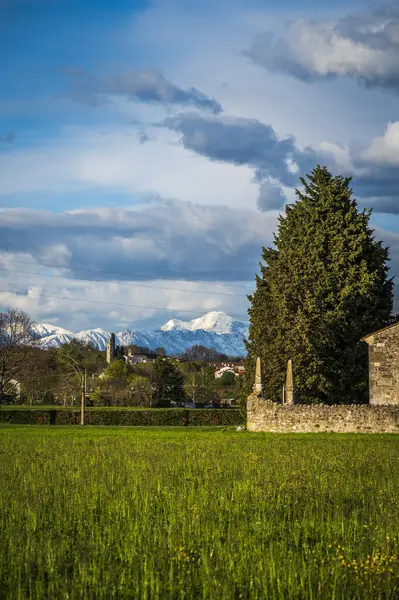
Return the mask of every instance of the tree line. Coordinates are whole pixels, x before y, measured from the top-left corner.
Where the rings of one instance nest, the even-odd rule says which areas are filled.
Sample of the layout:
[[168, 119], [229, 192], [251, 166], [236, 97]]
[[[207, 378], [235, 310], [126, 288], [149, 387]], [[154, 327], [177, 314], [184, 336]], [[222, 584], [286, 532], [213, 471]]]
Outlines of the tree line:
[[132, 364], [121, 356], [110, 364], [106, 362], [105, 353], [95, 348], [92, 344], [74, 340], [56, 349], [40, 349], [40, 342], [35, 331], [35, 324], [27, 313], [11, 308], [0, 314], [0, 403], [9, 403], [21, 401], [30, 404], [59, 404], [65, 406], [80, 404], [82, 394], [86, 395], [86, 403], [95, 406], [123, 406], [166, 407], [183, 405], [187, 402], [193, 402], [197, 405], [218, 404], [227, 397], [238, 396], [240, 388], [233, 374], [227, 373], [221, 378], [215, 379], [213, 366], [207, 363], [207, 359], [219, 360], [226, 358], [214, 350], [197, 346], [184, 353], [180, 359], [168, 357], [162, 348], [152, 352], [146, 348], [130, 347], [133, 353], [145, 353], [154, 360], [148, 363]]

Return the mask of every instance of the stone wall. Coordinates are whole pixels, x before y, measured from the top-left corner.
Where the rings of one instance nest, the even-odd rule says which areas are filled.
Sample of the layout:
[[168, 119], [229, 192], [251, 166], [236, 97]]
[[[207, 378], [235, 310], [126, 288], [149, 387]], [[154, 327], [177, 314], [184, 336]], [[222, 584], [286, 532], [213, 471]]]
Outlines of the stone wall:
[[363, 433], [399, 433], [399, 406], [342, 405], [304, 405], [298, 404], [289, 406], [271, 402], [253, 394], [248, 398], [247, 407], [247, 427], [249, 431], [258, 432], [278, 432], [282, 433], [295, 432], [333, 432], [342, 433], [346, 432]]
[[383, 329], [368, 336], [364, 340], [369, 346], [369, 378], [370, 404], [377, 405], [399, 405], [399, 324]]

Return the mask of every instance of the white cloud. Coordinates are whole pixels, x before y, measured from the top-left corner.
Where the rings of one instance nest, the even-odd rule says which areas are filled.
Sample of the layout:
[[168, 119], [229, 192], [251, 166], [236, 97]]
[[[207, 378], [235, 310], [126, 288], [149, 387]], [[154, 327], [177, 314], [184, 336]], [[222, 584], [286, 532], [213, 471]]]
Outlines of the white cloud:
[[286, 41], [300, 59], [301, 65], [310, 72], [321, 76], [336, 75], [348, 75], [367, 78], [388, 75], [397, 68], [397, 62], [391, 51], [385, 51], [371, 47], [366, 44], [341, 35], [337, 32], [335, 23], [325, 23], [317, 24], [302, 20], [293, 24], [287, 33]]
[[68, 130], [63, 138], [40, 149], [29, 149], [13, 152], [3, 156], [0, 166], [0, 194], [48, 191], [60, 193], [92, 189], [115, 190], [138, 195], [157, 194], [167, 197], [176, 197], [198, 203], [207, 204], [256, 207], [257, 187], [254, 183], [252, 171], [246, 167], [237, 168], [228, 164], [211, 163], [204, 158], [185, 151], [177, 142], [177, 135], [156, 128], [157, 140], [141, 144], [137, 136], [127, 136], [125, 131], [114, 130], [102, 135], [89, 130]]
[[399, 122], [390, 122], [387, 126], [386, 130], [383, 136], [378, 137], [373, 140], [372, 141], [369, 148], [364, 152], [363, 157], [370, 161], [374, 161], [377, 163], [384, 163], [390, 165], [399, 165]]
[[353, 158], [351, 150], [346, 144], [345, 146], [326, 141], [324, 141], [319, 144], [318, 149], [320, 155], [326, 157], [326, 160], [332, 160], [338, 169], [345, 172], [352, 172], [354, 175], [356, 172], [356, 168], [353, 163]]
[[[109, 209], [101, 208], [60, 213], [22, 209], [8, 209], [1, 212], [0, 249], [3, 245], [0, 263], [7, 270], [2, 279], [0, 305], [10, 304], [27, 311], [38, 320], [52, 322], [59, 315], [58, 323], [72, 330], [100, 326], [109, 328], [144, 319], [159, 325], [163, 307], [176, 309], [175, 316], [181, 311], [192, 311], [192, 317], [197, 311], [220, 310], [236, 314], [245, 314], [247, 303], [246, 294], [258, 268], [262, 244], [270, 244], [276, 221], [276, 213], [261, 215], [254, 212], [171, 201], [159, 201], [141, 209]], [[244, 288], [231, 287], [242, 280], [251, 282]], [[4, 290], [11, 292], [22, 291], [24, 296], [9, 295]], [[9, 247], [14, 247], [14, 253], [6, 252]], [[58, 296], [53, 299], [40, 296]]]
[[342, 76], [354, 79], [370, 87], [378, 87], [397, 91], [399, 87], [399, 68], [397, 57], [399, 46], [398, 26], [399, 22], [399, 14], [397, 2], [365, 12], [347, 16], [335, 21], [320, 21], [301, 19], [287, 25], [281, 36], [276, 36], [270, 30], [256, 37], [246, 54], [257, 64], [266, 68], [272, 72], [283, 72], [305, 81], [334, 76]]
[[300, 170], [298, 165], [295, 161], [290, 158], [286, 158], [288, 159], [285, 161], [287, 168], [289, 172], [295, 174], [299, 173]]
[[[102, 327], [108, 330], [123, 329], [145, 319], [155, 328], [174, 316], [184, 316], [186, 310], [189, 317], [194, 317], [200, 312], [205, 313], [210, 310], [221, 310], [246, 318], [247, 301], [244, 296], [246, 289], [219, 285], [184, 283], [180, 281], [171, 281], [165, 282], [154, 280], [145, 281], [145, 285], [154, 287], [145, 288], [142, 281], [125, 284], [106, 282], [96, 283], [84, 281], [77, 281], [16, 272], [13, 268], [21, 268], [11, 262], [10, 271], [2, 272], [2, 281], [0, 293], [0, 309], [5, 309], [9, 305], [28, 312], [37, 322], [50, 322], [74, 331], [97, 327]], [[32, 266], [24, 271], [39, 272], [44, 270], [32, 261]], [[23, 290], [23, 296], [12, 293]], [[165, 286], [171, 289], [161, 289]], [[188, 290], [183, 293], [182, 288]]]

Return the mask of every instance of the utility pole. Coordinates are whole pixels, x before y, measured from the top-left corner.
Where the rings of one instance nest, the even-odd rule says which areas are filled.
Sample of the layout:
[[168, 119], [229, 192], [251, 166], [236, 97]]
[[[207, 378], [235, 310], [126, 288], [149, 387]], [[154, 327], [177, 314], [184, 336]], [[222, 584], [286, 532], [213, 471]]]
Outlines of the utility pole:
[[87, 389], [87, 372], [86, 368], [83, 368], [74, 357], [70, 355], [63, 356], [63, 361], [70, 366], [80, 380], [81, 396], [81, 413], [80, 424], [83, 426], [85, 422], [85, 404]]
[[84, 370], [82, 386], [81, 410], [81, 419], [80, 424], [84, 426], [85, 420], [85, 404], [87, 389], [87, 372], [86, 367]]

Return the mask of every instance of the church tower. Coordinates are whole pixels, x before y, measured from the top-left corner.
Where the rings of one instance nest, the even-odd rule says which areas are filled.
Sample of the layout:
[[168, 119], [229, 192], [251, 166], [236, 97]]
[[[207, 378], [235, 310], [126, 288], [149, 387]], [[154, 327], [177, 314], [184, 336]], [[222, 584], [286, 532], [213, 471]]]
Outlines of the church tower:
[[111, 334], [106, 347], [106, 359], [109, 364], [114, 360], [116, 352], [115, 338], [115, 334], [111, 332]]

